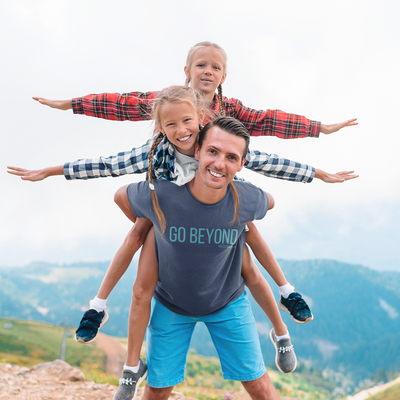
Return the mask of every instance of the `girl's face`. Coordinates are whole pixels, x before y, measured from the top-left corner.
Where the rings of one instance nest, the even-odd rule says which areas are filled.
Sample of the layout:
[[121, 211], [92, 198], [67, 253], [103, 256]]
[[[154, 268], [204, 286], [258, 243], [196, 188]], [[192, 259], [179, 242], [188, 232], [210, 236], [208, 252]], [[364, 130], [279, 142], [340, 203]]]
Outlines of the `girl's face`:
[[184, 70], [187, 78], [190, 79], [192, 88], [204, 94], [207, 99], [211, 101], [214, 95], [216, 88], [225, 81], [226, 75], [224, 71], [225, 61], [223, 56], [218, 50], [211, 47], [204, 47], [197, 50], [194, 55], [190, 69], [186, 65]]
[[204, 116], [204, 109], [200, 110], [199, 114], [189, 104], [181, 102], [183, 103], [167, 103], [162, 106], [159, 115], [160, 122], [159, 123], [161, 132], [165, 134], [170, 142], [175, 145], [175, 146], [180, 153], [191, 156], [194, 156], [194, 150], [199, 130], [199, 125], [203, 122]]

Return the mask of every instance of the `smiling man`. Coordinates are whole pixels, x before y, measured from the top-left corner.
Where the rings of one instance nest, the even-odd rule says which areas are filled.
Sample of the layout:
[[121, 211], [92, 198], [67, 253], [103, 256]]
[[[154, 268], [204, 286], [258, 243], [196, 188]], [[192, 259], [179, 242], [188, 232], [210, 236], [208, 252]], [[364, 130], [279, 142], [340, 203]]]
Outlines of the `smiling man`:
[[[250, 138], [249, 133], [240, 122], [229, 117], [219, 117], [204, 128], [199, 137], [195, 155], [199, 162], [198, 173], [187, 185], [179, 186], [167, 181], [155, 181], [152, 188], [147, 181], [128, 185], [127, 194], [132, 210], [136, 216], [152, 219], [154, 226], [156, 249], [159, 266], [159, 278], [154, 295], [155, 301], [147, 336], [148, 379], [144, 399], [168, 399], [174, 385], [183, 381], [187, 356], [194, 327], [197, 322], [205, 322], [219, 354], [224, 379], [240, 380], [253, 399], [275, 399], [279, 398], [266, 372], [254, 319], [245, 291], [241, 268], [245, 239], [244, 229], [247, 222], [264, 217], [273, 198], [249, 183], [238, 181], [232, 182], [236, 173], [241, 170], [244, 164]], [[157, 194], [158, 200], [166, 220], [166, 228], [163, 233], [154, 211], [150, 194], [153, 188]]]

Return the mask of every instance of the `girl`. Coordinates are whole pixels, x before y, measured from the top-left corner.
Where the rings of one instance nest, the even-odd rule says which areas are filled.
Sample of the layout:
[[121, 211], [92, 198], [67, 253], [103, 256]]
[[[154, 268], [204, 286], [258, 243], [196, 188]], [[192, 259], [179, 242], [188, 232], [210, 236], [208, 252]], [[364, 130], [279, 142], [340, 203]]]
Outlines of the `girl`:
[[[160, 92], [154, 104], [154, 118], [160, 133], [154, 141], [147, 160], [148, 145], [135, 149], [128, 153], [121, 153], [116, 157], [94, 160], [80, 160], [57, 167], [52, 167], [37, 171], [24, 170], [20, 168], [10, 167], [10, 173], [20, 176], [25, 180], [37, 181], [52, 176], [73, 173], [75, 178], [86, 178], [100, 176], [115, 176], [123, 173], [144, 172], [150, 165], [157, 178], [170, 179], [181, 185], [192, 179], [198, 163], [193, 159], [195, 141], [197, 137], [199, 124], [204, 119], [205, 111], [201, 106], [201, 97], [188, 87], [171, 87]], [[140, 260], [137, 278], [134, 284], [129, 327], [129, 350], [125, 371], [129, 371], [129, 365], [136, 372], [139, 367], [139, 354], [150, 312], [150, 302], [158, 276], [154, 249], [149, 250], [152, 245], [153, 235], [148, 235]], [[329, 176], [331, 181], [342, 181], [356, 177], [348, 173], [330, 175], [311, 167], [262, 153], [249, 151], [246, 166], [264, 174], [290, 180], [309, 181], [309, 177], [314, 174], [323, 177]], [[290, 343], [287, 329], [280, 316], [271, 291], [268, 285], [252, 262], [247, 251], [243, 263], [243, 276], [254, 297], [269, 317], [274, 327], [271, 337], [273, 342]], [[107, 296], [129, 265], [136, 248], [129, 245], [131, 237], [129, 234], [109, 268], [98, 295], [103, 291]], [[92, 301], [90, 310], [86, 312], [76, 335], [77, 339], [86, 343], [94, 341], [99, 326], [103, 325], [108, 317], [104, 309], [96, 310], [97, 303]], [[248, 243], [252, 245], [257, 257], [261, 259], [269, 270], [286, 282], [283, 274], [265, 242], [259, 243], [260, 238], [258, 232], [252, 234], [253, 226], [247, 234]], [[116, 201], [124, 212], [135, 224], [135, 228], [140, 227], [140, 237], [144, 237], [151, 224], [146, 220], [137, 218], [133, 215], [126, 198], [125, 188], [121, 188], [116, 194]], [[279, 369], [285, 372], [290, 372], [297, 366], [293, 350], [283, 353], [278, 351], [276, 360]], [[88, 167], [98, 164], [98, 170], [88, 172]], [[120, 160], [125, 160], [126, 167], [121, 167]], [[285, 174], [285, 167], [291, 170], [291, 174]], [[150, 173], [150, 181], [154, 178]], [[264, 158], [264, 162], [259, 161]]]

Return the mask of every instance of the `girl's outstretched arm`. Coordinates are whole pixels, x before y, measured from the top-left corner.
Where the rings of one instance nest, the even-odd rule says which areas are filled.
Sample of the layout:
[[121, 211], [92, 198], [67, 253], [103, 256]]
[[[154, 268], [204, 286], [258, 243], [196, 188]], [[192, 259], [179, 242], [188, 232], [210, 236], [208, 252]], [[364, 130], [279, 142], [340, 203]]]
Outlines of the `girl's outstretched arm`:
[[[127, 174], [140, 173], [146, 172], [148, 168], [148, 152], [151, 145], [152, 139], [139, 147], [125, 152], [121, 152], [116, 155], [107, 157], [102, 157], [91, 159], [80, 159], [72, 162], [68, 162], [63, 165], [55, 167], [49, 167], [38, 170], [31, 170], [9, 166], [7, 172], [19, 176], [24, 180], [34, 181], [39, 181], [54, 175], [64, 175], [67, 180], [83, 179], [82, 180], [111, 176], [115, 177]], [[157, 149], [161, 149], [168, 144], [161, 143]]]
[[315, 178], [321, 179], [323, 182], [330, 183], [340, 183], [359, 177], [359, 175], [355, 175], [353, 171], [344, 171], [333, 174], [328, 173], [320, 169], [316, 169], [315, 172]]
[[347, 181], [358, 177], [358, 175], [353, 175], [354, 171], [344, 171], [333, 174], [328, 173], [320, 169], [316, 169], [309, 165], [282, 158], [275, 154], [270, 154], [256, 150], [249, 149], [246, 158], [244, 166], [249, 169], [266, 176], [273, 178], [281, 179], [290, 181], [308, 183], [312, 182], [314, 177], [328, 183], [335, 183]]
[[33, 97], [33, 99], [44, 105], [61, 110], [73, 109], [74, 114], [83, 114], [89, 116], [106, 119], [124, 121], [124, 120], [139, 121], [152, 119], [152, 106], [157, 95], [157, 91], [149, 92], [132, 92], [123, 94], [115, 93], [111, 93], [93, 94], [68, 100], [51, 100], [40, 97]]
[[61, 110], [67, 110], [72, 109], [72, 100], [51, 100], [40, 97], [31, 97], [36, 101], [37, 101], [41, 104], [49, 106], [49, 107]]
[[321, 132], [325, 134], [330, 134], [336, 132], [345, 127], [358, 125], [357, 118], [353, 118], [340, 123], [332, 124], [329, 125], [321, 124], [320, 129]]
[[9, 166], [7, 172], [16, 176], [20, 176], [22, 180], [25, 180], [34, 182], [43, 180], [51, 176], [63, 175], [63, 165], [59, 166], [53, 167], [48, 167], [43, 169], [35, 170], [29, 170], [17, 167]]

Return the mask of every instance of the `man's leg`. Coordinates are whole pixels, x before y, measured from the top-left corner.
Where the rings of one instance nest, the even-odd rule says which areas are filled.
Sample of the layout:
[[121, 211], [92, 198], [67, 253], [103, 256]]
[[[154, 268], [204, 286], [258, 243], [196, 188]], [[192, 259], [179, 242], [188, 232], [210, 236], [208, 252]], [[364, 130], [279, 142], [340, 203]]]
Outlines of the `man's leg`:
[[172, 392], [173, 386], [164, 388], [154, 388], [147, 385], [146, 385], [143, 397], [143, 400], [167, 400]]
[[270, 379], [266, 372], [262, 377], [252, 381], [243, 381], [241, 382], [246, 391], [247, 391], [253, 400], [275, 400], [280, 398]]

